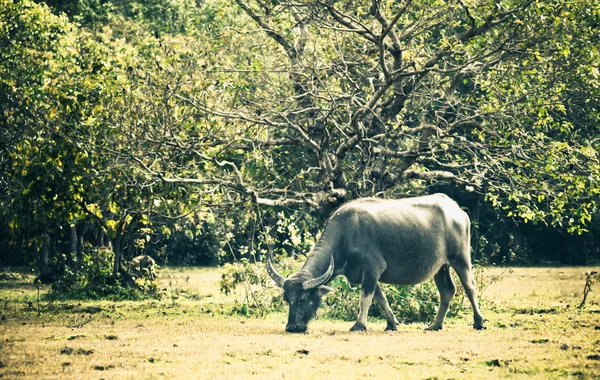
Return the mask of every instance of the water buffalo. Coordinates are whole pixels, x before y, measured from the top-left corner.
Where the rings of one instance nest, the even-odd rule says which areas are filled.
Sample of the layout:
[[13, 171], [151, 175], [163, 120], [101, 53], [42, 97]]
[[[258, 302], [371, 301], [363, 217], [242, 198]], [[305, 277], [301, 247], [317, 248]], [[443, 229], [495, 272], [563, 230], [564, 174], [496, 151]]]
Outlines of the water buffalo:
[[274, 269], [270, 253], [267, 258], [267, 271], [278, 286], [284, 289], [284, 299], [290, 305], [286, 332], [306, 332], [308, 323], [320, 305], [322, 296], [332, 290], [325, 285], [337, 275], [345, 275], [352, 284], [361, 284], [360, 307], [358, 318], [350, 331], [366, 331], [367, 313], [374, 297], [387, 319], [387, 330], [396, 330], [398, 322], [388, 304], [378, 282], [400, 285], [418, 284], [433, 277], [440, 294], [440, 304], [434, 323], [427, 329], [434, 330], [441, 329], [451, 300], [455, 293], [455, 287], [449, 272], [449, 267], [453, 268], [458, 275], [472, 306], [474, 314], [474, 328], [484, 329], [484, 320], [478, 305], [476, 289], [471, 269], [470, 250], [470, 221], [468, 216], [454, 201], [442, 193], [427, 196], [397, 200], [388, 200], [368, 198], [355, 200], [340, 207], [330, 218], [312, 253], [301, 270], [285, 278]]

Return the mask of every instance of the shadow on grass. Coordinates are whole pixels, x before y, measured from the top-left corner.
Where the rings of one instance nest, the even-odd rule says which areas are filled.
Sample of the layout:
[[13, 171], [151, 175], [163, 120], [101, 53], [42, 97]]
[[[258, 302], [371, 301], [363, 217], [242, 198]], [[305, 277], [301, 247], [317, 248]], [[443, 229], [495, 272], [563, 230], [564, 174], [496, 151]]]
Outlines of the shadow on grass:
[[13, 289], [31, 290], [35, 290], [37, 289], [35, 285], [34, 285], [32, 281], [14, 280], [10, 280], [12, 281], [1, 281], [0, 284], [0, 290], [4, 289], [15, 290]]

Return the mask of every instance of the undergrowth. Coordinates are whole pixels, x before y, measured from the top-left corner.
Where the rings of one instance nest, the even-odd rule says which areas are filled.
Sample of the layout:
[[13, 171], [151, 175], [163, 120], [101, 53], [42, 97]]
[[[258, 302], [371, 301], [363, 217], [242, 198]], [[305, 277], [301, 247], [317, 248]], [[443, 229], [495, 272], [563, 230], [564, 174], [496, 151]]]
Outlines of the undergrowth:
[[89, 254], [83, 255], [84, 261], [74, 270], [65, 266], [64, 273], [60, 276], [58, 281], [52, 284], [51, 291], [43, 297], [50, 300], [97, 300], [104, 299], [116, 301], [121, 300], [140, 300], [149, 296], [158, 296], [159, 290], [156, 282], [147, 278], [135, 278], [135, 284], [128, 284], [124, 279], [113, 276], [113, 268], [114, 254], [110, 249], [95, 248], [90, 250]]
[[[269, 313], [283, 311], [285, 307], [281, 290], [276, 287], [267, 272], [264, 263], [253, 263], [246, 259], [242, 259], [234, 263], [223, 265], [223, 272], [218, 282], [220, 290], [224, 295], [234, 296], [234, 305], [232, 309], [232, 313], [246, 315], [244, 316], [257, 315], [263, 316]], [[297, 264], [294, 260], [289, 259], [280, 261], [282, 267], [281, 272], [285, 275], [289, 274]]]
[[[252, 263], [246, 259], [233, 264], [226, 264], [223, 268], [223, 273], [219, 282], [220, 289], [223, 294], [235, 296], [235, 304], [231, 313], [246, 315], [263, 315], [273, 312], [287, 311], [287, 306], [283, 300], [282, 295], [283, 291], [276, 287], [268, 274], [264, 263]], [[439, 294], [433, 280], [419, 284], [407, 286], [400, 286], [381, 284], [389, 304], [399, 321], [404, 323], [421, 322], [429, 322], [434, 318], [439, 304]], [[320, 317], [350, 321], [355, 320], [358, 314], [359, 308], [360, 286], [352, 286], [344, 276], [338, 276], [327, 285], [336, 290], [324, 298], [320, 313]], [[457, 291], [450, 305], [447, 316], [453, 317], [471, 308], [457, 275], [451, 271]], [[491, 283], [499, 280], [499, 276], [491, 279], [484, 275], [484, 268], [477, 268], [474, 273], [479, 290], [480, 298]], [[280, 258], [278, 262], [282, 275], [287, 276], [301, 265], [295, 260], [288, 258]], [[374, 302], [369, 311], [369, 317], [384, 318], [383, 312]]]

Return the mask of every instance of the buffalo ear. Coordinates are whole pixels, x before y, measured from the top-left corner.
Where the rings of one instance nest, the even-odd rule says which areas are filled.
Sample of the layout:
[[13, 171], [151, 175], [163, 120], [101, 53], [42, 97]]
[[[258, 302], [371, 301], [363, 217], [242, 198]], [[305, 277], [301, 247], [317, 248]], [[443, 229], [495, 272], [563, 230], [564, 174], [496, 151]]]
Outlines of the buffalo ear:
[[322, 296], [326, 294], [334, 291], [334, 289], [333, 288], [322, 285], [317, 288], [317, 289], [320, 295]]

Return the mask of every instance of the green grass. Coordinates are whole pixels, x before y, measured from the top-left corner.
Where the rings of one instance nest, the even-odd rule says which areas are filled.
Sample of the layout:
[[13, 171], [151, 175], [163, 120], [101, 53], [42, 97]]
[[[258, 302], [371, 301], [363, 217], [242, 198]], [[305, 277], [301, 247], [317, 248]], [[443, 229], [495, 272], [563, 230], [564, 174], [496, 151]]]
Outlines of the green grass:
[[[367, 333], [349, 333], [352, 323], [319, 319], [309, 324], [309, 334], [293, 335], [283, 333], [287, 315], [280, 312], [262, 318], [247, 318], [224, 313], [234, 301], [243, 299], [243, 292], [229, 297], [219, 294], [216, 282], [220, 275], [218, 269], [170, 269], [171, 278], [163, 267], [161, 277], [166, 296], [161, 300], [110, 302], [49, 302], [41, 299], [39, 315], [37, 305], [37, 290], [31, 283], [31, 278], [0, 281], [0, 376], [7, 378], [276, 378], [457, 378], [600, 378], [600, 283], [588, 297], [588, 305], [582, 310], [576, 308], [581, 301], [586, 268], [516, 268], [510, 271], [497, 268], [485, 269], [479, 278], [491, 284], [482, 293], [482, 310], [487, 320], [487, 330], [477, 332], [471, 328], [472, 320], [469, 306], [463, 314], [447, 320], [444, 330], [436, 332], [424, 331], [425, 323], [401, 325], [397, 332], [384, 332], [385, 320], [370, 320]], [[48, 288], [41, 288], [41, 295], [48, 293]], [[177, 298], [170, 298], [172, 288]]]

